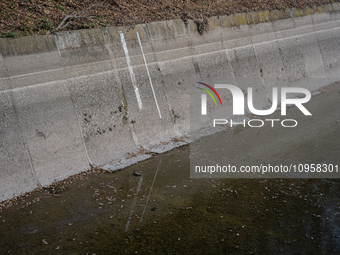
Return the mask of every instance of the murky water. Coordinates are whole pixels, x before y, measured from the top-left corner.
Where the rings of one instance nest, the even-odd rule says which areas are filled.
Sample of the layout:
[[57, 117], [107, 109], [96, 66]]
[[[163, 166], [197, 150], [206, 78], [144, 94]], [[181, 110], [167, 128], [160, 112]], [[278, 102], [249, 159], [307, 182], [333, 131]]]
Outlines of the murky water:
[[[45, 189], [23, 198], [21, 202], [6, 209], [0, 215], [0, 254], [176, 254], [340, 254], [340, 216], [339, 179], [190, 179], [189, 164], [190, 146], [185, 146], [115, 173], [96, 172], [68, 180], [52, 189]], [[336, 122], [338, 114], [335, 108], [328, 115], [335, 119], [332, 123], [309, 130], [313, 135], [308, 137], [300, 136], [300, 140], [292, 146], [287, 145], [284, 150], [265, 155], [273, 162], [284, 161], [302, 162], [323, 161], [339, 163], [340, 149], [340, 124]], [[225, 133], [220, 133], [205, 139], [214, 140], [221, 140]], [[246, 131], [233, 130], [232, 137], [244, 136]], [[326, 93], [313, 100], [318, 104], [318, 100], [325, 97], [328, 101]], [[340, 95], [338, 86], [332, 93]], [[337, 104], [333, 107], [340, 106], [336, 96]]]

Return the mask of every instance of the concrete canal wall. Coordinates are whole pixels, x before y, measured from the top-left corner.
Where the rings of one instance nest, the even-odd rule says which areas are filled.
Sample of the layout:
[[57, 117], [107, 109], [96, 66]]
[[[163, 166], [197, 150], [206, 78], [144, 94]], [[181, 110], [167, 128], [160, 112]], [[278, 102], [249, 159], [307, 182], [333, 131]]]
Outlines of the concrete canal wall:
[[[89, 169], [89, 165], [103, 165], [112, 160], [122, 159], [127, 152], [136, 152], [142, 147], [150, 150], [161, 142], [188, 134], [189, 130], [189, 90], [190, 78], [222, 78], [231, 83], [241, 85], [243, 80], [252, 77], [256, 91], [254, 97], [265, 106], [268, 102], [263, 98], [270, 97], [270, 85], [262, 85], [261, 80], [271, 78], [290, 79], [292, 83], [301, 84], [312, 91], [331, 82], [340, 80], [340, 5], [337, 3], [316, 8], [312, 8], [270, 11], [210, 18], [208, 30], [200, 36], [193, 20], [185, 24], [180, 20], [165, 21], [138, 25], [134, 28], [120, 27], [62, 32], [51, 35], [0, 39], [0, 200], [4, 200], [31, 190], [40, 185], [45, 186], [69, 176]], [[137, 31], [140, 37], [154, 91], [151, 86], [137, 37]], [[300, 83], [310, 78], [324, 78], [325, 83]]]

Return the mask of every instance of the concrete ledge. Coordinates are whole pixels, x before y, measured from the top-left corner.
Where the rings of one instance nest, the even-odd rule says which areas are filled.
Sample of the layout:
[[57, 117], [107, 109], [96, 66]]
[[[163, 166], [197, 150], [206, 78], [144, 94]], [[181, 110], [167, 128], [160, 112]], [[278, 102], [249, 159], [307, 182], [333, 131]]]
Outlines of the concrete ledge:
[[[255, 107], [262, 108], [269, 106], [273, 84], [264, 81], [271, 79], [289, 79], [292, 86], [302, 86], [314, 91], [325, 84], [308, 82], [310, 78], [321, 78], [328, 83], [340, 80], [340, 6], [338, 2], [320, 7], [257, 12], [210, 18], [208, 30], [200, 36], [193, 20], [185, 24], [179, 19], [138, 25], [133, 29], [129, 27], [117, 27], [56, 33], [55, 35], [26, 37], [11, 39], [0, 39], [0, 146], [1, 172], [0, 199], [4, 200], [33, 189], [38, 185], [48, 185], [53, 182], [88, 169], [90, 165], [107, 165], [105, 169], [115, 169], [136, 162], [125, 157], [127, 152], [137, 153], [141, 148], [159, 153], [184, 143], [173, 143], [170, 139], [187, 135], [190, 130], [190, 96], [189, 89], [190, 79], [220, 79], [245, 89], [244, 80], [253, 79]], [[152, 90], [137, 36], [138, 31], [153, 86]], [[149, 154], [139, 154], [136, 159], [148, 158]], [[231, 98], [224, 98], [225, 103], [231, 106]], [[124, 35], [127, 52], [123, 48], [122, 35]], [[124, 165], [116, 163], [123, 158]], [[210, 112], [212, 117], [217, 111]]]

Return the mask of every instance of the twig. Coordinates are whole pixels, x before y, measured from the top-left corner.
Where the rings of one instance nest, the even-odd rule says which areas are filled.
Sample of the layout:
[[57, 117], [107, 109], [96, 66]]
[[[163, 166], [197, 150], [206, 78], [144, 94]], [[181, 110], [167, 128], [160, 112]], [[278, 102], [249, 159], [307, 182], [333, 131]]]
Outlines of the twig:
[[[57, 30], [60, 30], [73, 23], [75, 19], [85, 18], [87, 19], [94, 18], [93, 16], [85, 15], [79, 15], [90, 9], [94, 7], [98, 7], [107, 8], [111, 9], [111, 8], [104, 6], [100, 4], [94, 4], [83, 10], [75, 14], [67, 15], [63, 18], [59, 25], [54, 29], [51, 31], [53, 32]], [[67, 20], [71, 20], [68, 22], [64, 25], [64, 24]]]
[[[87, 19], [91, 21], [94, 23], [92, 20], [90, 20], [90, 18], [94, 18], [94, 16], [79, 16], [75, 17], [76, 19], [83, 18]], [[54, 30], [58, 30], [60, 29], [60, 30], [71, 24], [73, 24], [74, 20], [72, 20], [65, 24], [64, 26], [59, 28], [59, 29], [57, 28]], [[68, 15], [69, 17], [73, 17], [74, 19], [74, 16]]]

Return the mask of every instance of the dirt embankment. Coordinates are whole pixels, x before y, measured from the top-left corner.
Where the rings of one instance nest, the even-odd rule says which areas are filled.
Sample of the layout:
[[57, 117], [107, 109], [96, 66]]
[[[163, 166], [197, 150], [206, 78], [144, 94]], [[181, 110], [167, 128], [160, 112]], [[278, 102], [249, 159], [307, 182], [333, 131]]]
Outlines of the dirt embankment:
[[0, 37], [15, 37], [28, 35], [52, 33], [56, 31], [82, 29], [98, 27], [129, 25], [134, 26], [135, 24], [180, 18], [184, 21], [191, 19], [195, 21], [200, 31], [203, 32], [207, 24], [207, 18], [216, 15], [223, 15], [253, 11], [281, 9], [288, 8], [303, 8], [307, 6], [316, 6], [340, 1], [324, 0], [100, 0], [20, 0], [16, 1], [10, 0], [1, 0], [0, 5]]

